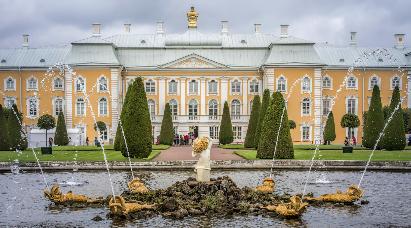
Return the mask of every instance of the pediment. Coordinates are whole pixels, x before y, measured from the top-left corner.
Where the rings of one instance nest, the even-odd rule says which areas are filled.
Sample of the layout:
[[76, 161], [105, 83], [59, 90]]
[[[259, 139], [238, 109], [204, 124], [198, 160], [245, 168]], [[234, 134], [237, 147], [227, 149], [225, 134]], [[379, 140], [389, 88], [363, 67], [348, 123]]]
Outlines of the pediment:
[[171, 68], [176, 69], [180, 68], [183, 69], [198, 68], [202, 69], [223, 68], [227, 68], [227, 66], [201, 56], [193, 53], [194, 54], [191, 54], [173, 61], [165, 64], [160, 67], [163, 68]]

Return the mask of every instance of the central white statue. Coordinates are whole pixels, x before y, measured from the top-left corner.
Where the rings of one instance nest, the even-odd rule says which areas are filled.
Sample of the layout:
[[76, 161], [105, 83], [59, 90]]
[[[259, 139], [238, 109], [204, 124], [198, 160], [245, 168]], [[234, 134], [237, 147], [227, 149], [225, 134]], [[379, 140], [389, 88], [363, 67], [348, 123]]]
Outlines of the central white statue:
[[199, 182], [209, 182], [210, 180], [210, 173], [211, 169], [210, 162], [210, 152], [212, 145], [212, 139], [209, 137], [204, 136], [206, 137], [200, 137], [195, 140], [194, 140], [192, 148], [193, 146], [192, 156], [194, 157], [199, 156], [199, 160], [195, 166], [195, 171], [197, 175], [195, 179]]

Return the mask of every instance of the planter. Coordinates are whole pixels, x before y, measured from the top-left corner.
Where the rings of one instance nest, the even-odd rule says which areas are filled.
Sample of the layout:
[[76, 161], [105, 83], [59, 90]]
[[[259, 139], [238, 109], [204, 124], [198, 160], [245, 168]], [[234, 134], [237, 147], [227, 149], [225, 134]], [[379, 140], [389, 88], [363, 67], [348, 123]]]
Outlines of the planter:
[[343, 152], [344, 153], [352, 153], [353, 151], [353, 147], [351, 146], [344, 146], [343, 148], [342, 146]]
[[44, 154], [52, 154], [52, 147], [41, 147], [41, 153]]

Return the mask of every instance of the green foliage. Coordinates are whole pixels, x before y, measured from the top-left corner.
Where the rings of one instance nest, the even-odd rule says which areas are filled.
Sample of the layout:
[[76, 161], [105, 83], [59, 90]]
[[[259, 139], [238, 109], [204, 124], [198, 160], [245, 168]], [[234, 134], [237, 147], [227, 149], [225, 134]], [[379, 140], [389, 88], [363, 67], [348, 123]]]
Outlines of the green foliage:
[[246, 138], [245, 137], [244, 147], [249, 148], [254, 148], [256, 147], [255, 142], [256, 129], [258, 124], [260, 109], [261, 108], [260, 97], [259, 95], [256, 95], [253, 100], [252, 109], [247, 131]]
[[[257, 154], [257, 158], [264, 159], [268, 159], [273, 158], [274, 153], [276, 144], [278, 144], [275, 156], [276, 159], [290, 159], [294, 158], [294, 152], [293, 145], [290, 132], [287, 110], [285, 108], [285, 102], [283, 97], [280, 92], [276, 92], [273, 94], [273, 98], [266, 112], [261, 131], [261, 139], [258, 147]], [[281, 122], [281, 117], [283, 113], [284, 109], [284, 114]], [[278, 136], [278, 142], [277, 139], [277, 134]]]
[[410, 133], [411, 131], [411, 120], [410, 122], [411, 114], [411, 109], [408, 108], [404, 108], [403, 111], [404, 126], [406, 133]]
[[219, 143], [225, 145], [225, 144], [229, 144], [233, 142], [233, 132], [231, 119], [229, 111], [229, 107], [227, 101], [224, 104], [222, 119], [221, 121], [219, 135]]
[[46, 131], [51, 129], [55, 127], [55, 121], [54, 117], [48, 114], [44, 114], [46, 115], [42, 115], [38, 120], [37, 125], [40, 129], [45, 129]]
[[289, 122], [289, 128], [291, 129], [295, 129], [296, 128], [296, 124], [295, 121], [291, 120], [287, 121]]
[[68, 137], [65, 121], [64, 115], [61, 111], [58, 116], [57, 123], [56, 131], [55, 135], [54, 140], [55, 145], [62, 146], [68, 145], [69, 142]]
[[[388, 124], [384, 132], [382, 143], [383, 148], [387, 150], [403, 150], [406, 144], [405, 135], [404, 123], [402, 111], [400, 101], [401, 103], [400, 92], [397, 86], [394, 90], [389, 108], [388, 118], [394, 113], [392, 119]], [[399, 104], [399, 108], [396, 112], [395, 109]]]
[[24, 131], [23, 133], [21, 124], [23, 120], [23, 115], [18, 110], [17, 106], [14, 104], [10, 110], [8, 111], [7, 124], [8, 139], [9, 143], [8, 144], [10, 148], [10, 150], [23, 150], [27, 148], [27, 139], [25, 136]]
[[172, 118], [171, 111], [169, 104], [170, 103], [166, 103], [164, 111], [163, 119], [162, 121], [160, 135], [160, 139], [159, 137], [160, 144], [169, 145], [173, 145], [174, 133]]
[[0, 150], [9, 150], [7, 130], [7, 125], [5, 113], [6, 110], [0, 105], [0, 142]]
[[255, 131], [255, 138], [254, 136], [255, 141], [254, 144], [256, 149], [257, 149], [260, 141], [261, 128], [263, 123], [266, 111], [269, 105], [271, 100], [270, 93], [269, 89], [265, 89], [263, 95], [258, 121], [257, 128]]
[[384, 120], [388, 119], [390, 111], [390, 107], [388, 106], [384, 106], [383, 108]]
[[102, 121], [97, 121], [94, 125], [94, 129], [95, 131], [99, 130], [100, 132], [101, 133], [107, 130], [106, 124]]
[[354, 114], [348, 113], [344, 115], [341, 120], [341, 127], [346, 128], [355, 128], [359, 126], [360, 124], [360, 122], [358, 116]]
[[335, 126], [334, 118], [332, 110], [328, 115], [328, 116], [324, 130], [323, 134], [324, 142], [327, 144], [331, 144], [329, 143], [333, 141], [336, 139]]
[[123, 140], [124, 142], [124, 140], [121, 129], [121, 121], [119, 121], [118, 124], [115, 137], [114, 144], [114, 150], [116, 151], [120, 151], [121, 149], [121, 144]]
[[[127, 143], [129, 152], [131, 157], [136, 158], [147, 158], [150, 154], [152, 150], [151, 138], [152, 130], [151, 123], [146, 95], [142, 78], [138, 77], [129, 87], [126, 94], [126, 100], [123, 107], [121, 115], [121, 121], [123, 125], [124, 133]], [[125, 144], [120, 139], [120, 145], [121, 151], [124, 156], [127, 156], [127, 152]]]
[[373, 148], [376, 143], [379, 136], [384, 126], [384, 113], [383, 113], [381, 100], [379, 87], [376, 84], [373, 89], [372, 95], [371, 102], [369, 109], [366, 116], [366, 120], [364, 124], [363, 146], [367, 148]]

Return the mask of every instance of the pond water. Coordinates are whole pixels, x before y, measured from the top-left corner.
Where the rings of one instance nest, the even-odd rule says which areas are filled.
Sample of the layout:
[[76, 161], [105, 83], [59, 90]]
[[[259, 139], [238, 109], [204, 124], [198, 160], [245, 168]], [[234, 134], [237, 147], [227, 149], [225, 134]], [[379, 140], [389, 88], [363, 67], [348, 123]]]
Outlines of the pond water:
[[[62, 209], [49, 208], [50, 202], [43, 197], [44, 183], [39, 173], [26, 173], [18, 174], [6, 173], [0, 174], [0, 226], [9, 226], [84, 227], [151, 227], [155, 226], [168, 227], [266, 227], [270, 226], [283, 227], [339, 227], [354, 226], [358, 227], [377, 226], [411, 226], [411, 173], [387, 172], [367, 172], [362, 187], [365, 191], [364, 199], [370, 201], [367, 205], [309, 207], [299, 220], [286, 220], [275, 217], [267, 216], [200, 217], [190, 217], [180, 220], [174, 220], [157, 216], [146, 219], [130, 221], [116, 222], [106, 218], [108, 212], [107, 208]], [[63, 192], [71, 191], [92, 196], [106, 196], [111, 194], [111, 190], [106, 172], [50, 172], [45, 174], [49, 183], [61, 183]], [[334, 192], [338, 189], [345, 190], [351, 184], [357, 184], [361, 175], [360, 171], [319, 171], [312, 174], [312, 179], [307, 187], [307, 192], [312, 192], [316, 195]], [[138, 171], [134, 174], [144, 180], [147, 186], [154, 189], [167, 187], [178, 181], [194, 176], [193, 171]], [[302, 192], [307, 171], [275, 170], [274, 177], [276, 184], [276, 192], [280, 194], [286, 192], [293, 194]], [[239, 187], [257, 185], [270, 173], [260, 170], [238, 170], [234, 171], [215, 171], [211, 173], [213, 177], [226, 175], [232, 178]], [[127, 182], [130, 178], [130, 173], [125, 171], [111, 173], [116, 194], [120, 193], [127, 188]], [[103, 220], [98, 222], [91, 219], [99, 215]]]

